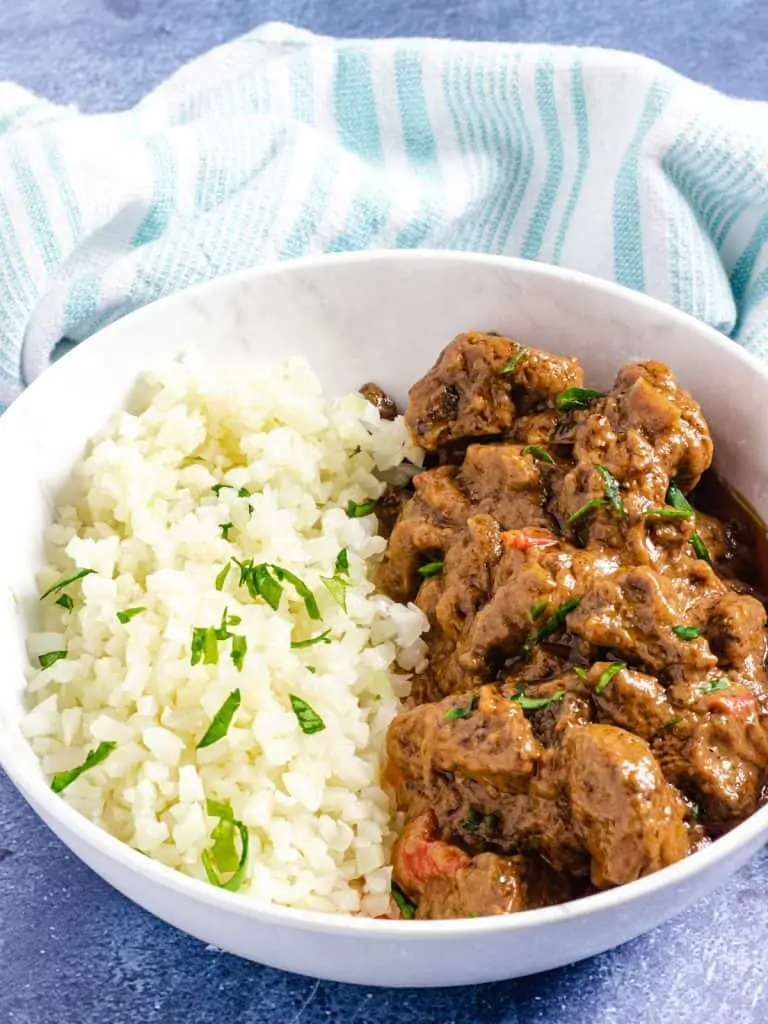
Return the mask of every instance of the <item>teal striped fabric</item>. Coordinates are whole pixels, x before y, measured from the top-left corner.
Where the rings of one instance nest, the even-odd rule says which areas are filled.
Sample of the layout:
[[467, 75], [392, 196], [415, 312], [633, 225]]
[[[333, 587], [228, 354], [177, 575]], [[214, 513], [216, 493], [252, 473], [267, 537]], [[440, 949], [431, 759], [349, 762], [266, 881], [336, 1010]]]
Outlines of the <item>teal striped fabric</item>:
[[46, 368], [59, 341], [77, 342], [118, 317], [175, 290], [244, 267], [317, 253], [370, 248], [448, 248], [512, 254], [580, 269], [647, 292], [694, 314], [758, 354], [768, 356], [768, 121], [766, 105], [724, 97], [642, 57], [600, 50], [419, 40], [348, 41], [317, 37], [284, 25], [267, 25], [194, 61], [129, 112], [89, 116], [47, 103], [13, 84], [0, 84], [0, 408]]

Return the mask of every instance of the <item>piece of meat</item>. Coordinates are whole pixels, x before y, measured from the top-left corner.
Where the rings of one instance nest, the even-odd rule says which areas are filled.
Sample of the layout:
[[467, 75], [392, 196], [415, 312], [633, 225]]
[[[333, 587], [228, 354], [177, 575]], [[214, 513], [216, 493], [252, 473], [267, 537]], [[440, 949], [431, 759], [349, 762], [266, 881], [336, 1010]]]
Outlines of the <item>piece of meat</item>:
[[475, 692], [447, 698], [437, 703], [420, 705], [397, 716], [389, 727], [387, 742], [388, 755], [404, 777], [415, 771], [419, 775], [433, 771], [456, 773], [502, 790], [524, 791], [540, 756], [541, 750], [521, 707], [511, 701], [495, 687], [487, 685]]
[[766, 628], [766, 612], [764, 606], [753, 597], [731, 592], [723, 595], [713, 607], [705, 628], [710, 647], [717, 657], [721, 668], [738, 672], [740, 676], [760, 682], [761, 693], [765, 693]]
[[522, 455], [522, 446], [503, 444], [472, 445], [467, 448], [465, 459], [458, 476], [458, 482], [472, 505], [480, 512], [492, 515], [504, 530], [526, 527], [553, 528], [553, 522], [542, 506], [542, 473], [546, 472], [546, 464], [538, 463], [532, 454]]
[[405, 503], [393, 528], [385, 554], [378, 568], [376, 581], [378, 588], [395, 600], [406, 602], [414, 599], [421, 580], [418, 569], [427, 562], [441, 560], [455, 533], [462, 528], [470, 512], [467, 500], [456, 485], [456, 468], [445, 466], [419, 473], [413, 480], [415, 495]]
[[510, 383], [502, 370], [521, 348], [512, 340], [488, 334], [470, 333], [460, 335], [445, 348], [431, 370], [410, 389], [405, 417], [406, 424], [415, 442], [428, 451], [433, 451], [452, 442], [470, 438], [503, 434], [511, 428], [515, 413], [510, 391]]
[[644, 565], [595, 583], [585, 594], [580, 605], [569, 617], [569, 628], [594, 646], [615, 651], [628, 660], [639, 662], [656, 676], [663, 674], [671, 679], [683, 678], [686, 674], [703, 675], [718, 663], [704, 637], [686, 641], [676, 635], [672, 628], [686, 621], [686, 611], [680, 606], [677, 589], [673, 581]]
[[563, 745], [564, 784], [574, 822], [591, 857], [591, 880], [598, 889], [623, 884], [653, 872], [686, 856], [689, 850], [683, 801], [666, 781], [649, 747], [642, 739], [617, 727], [606, 725], [591, 725], [568, 732]]
[[556, 355], [539, 349], [529, 349], [520, 360], [513, 375], [514, 383], [523, 389], [524, 397], [521, 407], [525, 411], [536, 408], [542, 404], [552, 405], [559, 394], [569, 389], [583, 386], [583, 369], [576, 358]]
[[503, 857], [489, 852], [474, 856], [470, 863], [448, 876], [433, 879], [425, 887], [419, 899], [416, 915], [417, 919], [445, 919], [470, 918], [512, 913], [563, 902], [570, 897], [571, 889], [567, 880], [537, 859], [524, 856]]
[[382, 419], [390, 421], [395, 420], [398, 414], [397, 406], [394, 400], [378, 385], [372, 382], [368, 382], [360, 388], [360, 394], [371, 404], [377, 409]]
[[[617, 726], [648, 740], [664, 729], [675, 716], [675, 712], [668, 699], [665, 691], [656, 678], [631, 669], [626, 668], [613, 675], [609, 683], [599, 693], [593, 689], [593, 699], [601, 718]], [[593, 665], [589, 674], [589, 682], [594, 689], [598, 684], [602, 673], [610, 666], [604, 662]]]
[[[649, 361], [636, 364], [627, 364], [621, 368], [611, 391], [606, 397], [595, 402], [586, 412], [577, 414], [578, 423], [574, 437], [574, 457], [576, 461], [599, 462], [620, 481], [640, 477], [657, 465], [668, 478], [675, 478], [685, 492], [692, 489], [712, 461], [713, 443], [700, 407], [685, 390], [679, 387], [671, 371], [661, 363]], [[658, 504], [659, 495], [655, 494], [653, 504]]]

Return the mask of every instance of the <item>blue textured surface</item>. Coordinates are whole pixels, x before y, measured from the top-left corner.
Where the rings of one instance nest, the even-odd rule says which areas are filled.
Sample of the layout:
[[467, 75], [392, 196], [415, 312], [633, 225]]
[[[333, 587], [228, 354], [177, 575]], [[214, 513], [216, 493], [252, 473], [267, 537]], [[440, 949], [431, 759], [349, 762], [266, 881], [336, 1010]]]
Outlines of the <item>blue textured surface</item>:
[[[96, 878], [54, 839], [0, 774], [0, 1024], [211, 1024], [230, 1021], [240, 1024], [416, 1024], [606, 1024], [630, 1021], [634, 1024], [748, 1024], [768, 1020], [768, 855], [766, 851], [712, 898], [666, 926], [614, 952], [577, 966], [522, 981], [473, 989], [424, 992], [383, 992], [315, 982], [250, 965], [182, 936], [124, 900]], [[596, 44], [642, 50], [687, 74], [740, 96], [768, 97], [768, 8], [762, 0], [576, 0], [241, 0], [59, 0], [7, 0], [0, 9], [0, 78], [11, 78], [57, 101], [75, 102], [90, 110], [126, 107], [188, 59], [262, 21], [278, 19], [337, 34], [422, 34]]]

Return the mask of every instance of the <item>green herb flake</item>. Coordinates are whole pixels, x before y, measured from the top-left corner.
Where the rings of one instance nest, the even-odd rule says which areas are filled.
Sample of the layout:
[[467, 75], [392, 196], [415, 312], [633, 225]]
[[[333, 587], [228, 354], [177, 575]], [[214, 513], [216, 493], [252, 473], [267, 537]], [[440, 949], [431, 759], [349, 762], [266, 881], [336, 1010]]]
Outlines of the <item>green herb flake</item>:
[[125, 624], [129, 622], [136, 616], [147, 610], [144, 606], [139, 606], [119, 611], [115, 614], [120, 623]]
[[693, 518], [694, 514], [692, 510], [677, 508], [651, 508], [643, 512], [644, 517], [655, 518], [668, 519], [687, 520]]
[[698, 558], [703, 560], [712, 566], [712, 560], [709, 552], [699, 533], [695, 531], [691, 534], [690, 542], [694, 552]]
[[[233, 892], [241, 888], [246, 876], [249, 851], [249, 834], [244, 824], [234, 818], [232, 811], [228, 805], [208, 800], [206, 809], [209, 816], [218, 816], [219, 820], [211, 833], [213, 844], [211, 851], [204, 851], [201, 859], [209, 882], [214, 886]], [[235, 830], [240, 835], [241, 851], [238, 859], [235, 844]], [[217, 872], [232, 873], [228, 881], [223, 881]]]
[[44, 599], [51, 594], [57, 593], [66, 587], [90, 574], [95, 574], [95, 570], [91, 569], [81, 569], [76, 573], [62, 578], [41, 595], [40, 600]]
[[68, 594], [64, 593], [57, 598], [55, 604], [65, 609], [66, 611], [71, 612], [74, 606], [73, 599]]
[[52, 777], [51, 788], [54, 793], [60, 793], [70, 785], [84, 773], [105, 760], [117, 746], [116, 742], [110, 741], [104, 741], [88, 753], [84, 761], [77, 767], [71, 770], [57, 773]]
[[565, 624], [567, 616], [578, 607], [581, 602], [580, 599], [572, 599], [558, 606], [553, 615], [529, 639], [524, 646], [524, 652], [529, 654], [532, 647], [540, 643], [554, 633]]
[[239, 498], [243, 498], [250, 497], [251, 493], [248, 489], [243, 486], [238, 489], [237, 495]]
[[561, 411], [566, 411], [586, 409], [596, 400], [605, 397], [604, 393], [599, 391], [576, 387], [565, 390], [556, 396], [556, 406]]
[[335, 561], [334, 570], [335, 575], [348, 575], [349, 569], [348, 550], [344, 548], [339, 551]]
[[193, 627], [190, 651], [190, 662], [193, 667], [201, 661], [205, 636], [205, 628]]
[[346, 598], [346, 590], [350, 583], [336, 575], [332, 577], [321, 577], [321, 581], [326, 588], [336, 604], [346, 613], [347, 609]]
[[349, 518], [359, 518], [364, 517], [372, 513], [378, 503], [378, 499], [370, 500], [362, 503], [358, 503], [351, 499], [347, 502], [346, 513]]
[[220, 529], [221, 533], [221, 537], [226, 540], [230, 539], [229, 538], [229, 532], [233, 527], [233, 523], [229, 522], [220, 525]]
[[464, 719], [470, 716], [477, 706], [478, 696], [474, 692], [470, 697], [469, 702], [464, 706], [455, 707], [446, 712], [444, 717], [448, 720]]
[[301, 649], [320, 644], [329, 644], [333, 641], [330, 638], [331, 629], [330, 628], [317, 635], [301, 641], [291, 641], [291, 649]]
[[394, 901], [398, 908], [403, 919], [412, 920], [416, 914], [417, 906], [407, 897], [396, 883], [391, 882], [391, 894]]
[[227, 698], [214, 716], [207, 730], [197, 745], [197, 749], [203, 749], [214, 744], [226, 735], [233, 719], [241, 703], [241, 694], [239, 689], [235, 689]]
[[217, 664], [219, 659], [218, 640], [217, 630], [212, 627], [207, 627], [204, 632], [202, 651], [203, 664]]
[[620, 494], [620, 485], [616, 478], [604, 467], [598, 464], [594, 467], [603, 479], [605, 495], [610, 505], [616, 513], [622, 518], [627, 518], [627, 511]]
[[59, 650], [57, 651], [51, 651], [38, 656], [39, 664], [43, 670], [47, 669], [58, 661], [67, 658], [67, 650]]
[[315, 675], [317, 671], [316, 667], [308, 665], [309, 666], [305, 666], [307, 671], [314, 675]]
[[704, 695], [723, 690], [728, 689], [731, 681], [726, 678], [718, 678], [699, 685], [699, 692]]
[[622, 670], [627, 668], [627, 664], [621, 661], [617, 661], [608, 666], [605, 670], [602, 671], [595, 686], [595, 693], [598, 694], [602, 693], [616, 675]]
[[672, 627], [672, 631], [679, 639], [688, 641], [696, 639], [701, 636], [701, 628], [694, 626], [679, 625]]
[[536, 460], [544, 462], [553, 466], [557, 465], [551, 454], [541, 447], [536, 445], [527, 445], [522, 450], [521, 455], [532, 454]]
[[470, 833], [476, 833], [481, 825], [482, 817], [478, 811], [471, 806], [466, 817], [461, 823], [461, 828]]
[[305, 607], [310, 618], [314, 620], [320, 620], [321, 616], [317, 602], [311, 590], [300, 578], [290, 571], [272, 563], [270, 567], [278, 581], [285, 581], [291, 584], [300, 598], [304, 601]]
[[444, 561], [432, 561], [420, 567], [417, 571], [424, 579], [438, 574], [442, 572], [445, 564]]
[[322, 719], [317, 713], [309, 704], [299, 697], [293, 694], [289, 694], [290, 703], [301, 729], [305, 734], [310, 735], [323, 731], [326, 727]]
[[566, 690], [559, 690], [550, 696], [538, 698], [531, 698], [527, 697], [522, 693], [518, 693], [509, 699], [518, 705], [524, 710], [536, 710], [558, 701], [562, 700], [565, 695]]
[[681, 716], [673, 716], [673, 717], [664, 722], [661, 727], [662, 730], [666, 731], [672, 728], [683, 720]]
[[547, 600], [540, 600], [531, 605], [528, 612], [530, 618], [532, 622], [537, 621], [547, 610], [549, 603]]
[[491, 813], [483, 816], [481, 823], [483, 829], [489, 832], [495, 830], [498, 824], [498, 818], [496, 814]]
[[221, 483], [213, 485], [211, 489], [218, 498], [222, 489], [232, 489], [232, 485]]
[[572, 526], [584, 516], [591, 511], [595, 509], [607, 506], [608, 502], [604, 499], [593, 499], [587, 502], [578, 509], [570, 516], [565, 521], [564, 525], [567, 529]]
[[691, 818], [696, 822], [700, 821], [701, 815], [701, 809], [698, 803], [691, 802], [690, 806], [690, 810]]
[[588, 670], [580, 666], [573, 666], [573, 670], [577, 677], [583, 681], [586, 681], [588, 678]]
[[[675, 481], [671, 481], [668, 488], [666, 498], [667, 502], [672, 506], [677, 509], [690, 512], [691, 516], [695, 514], [693, 508], [686, 498], [679, 486]], [[690, 539], [691, 546], [697, 558], [702, 559], [712, 566], [712, 560], [709, 552], [698, 531], [694, 530]]]
[[237, 671], [241, 673], [243, 666], [244, 660], [247, 650], [247, 644], [246, 637], [242, 635], [234, 635], [230, 655], [232, 661]]
[[218, 591], [222, 591], [224, 586], [230, 569], [231, 563], [227, 563], [224, 567], [218, 574], [215, 579], [215, 589]]
[[250, 573], [246, 581], [247, 588], [252, 597], [262, 597], [273, 610], [278, 609], [282, 593], [282, 587], [279, 581], [273, 577], [270, 565], [263, 563], [251, 567]]
[[521, 362], [530, 352], [528, 348], [520, 346], [514, 356], [510, 357], [502, 366], [499, 371], [501, 374], [508, 375], [514, 374], [517, 370]]

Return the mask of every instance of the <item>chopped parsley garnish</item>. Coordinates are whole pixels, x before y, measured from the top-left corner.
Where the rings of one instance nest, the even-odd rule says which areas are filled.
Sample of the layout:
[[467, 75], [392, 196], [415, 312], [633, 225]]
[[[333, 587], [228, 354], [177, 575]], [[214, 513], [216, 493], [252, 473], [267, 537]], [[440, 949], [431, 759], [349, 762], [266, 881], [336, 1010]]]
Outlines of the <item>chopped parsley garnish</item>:
[[316, 621], [321, 618], [317, 602], [311, 590], [298, 576], [281, 566], [269, 563], [253, 564], [252, 560], [243, 562], [233, 559], [240, 570], [239, 585], [246, 585], [251, 596], [255, 599], [261, 597], [276, 611], [279, 607], [282, 591], [282, 582], [290, 583], [304, 603], [309, 617]]
[[645, 511], [643, 515], [647, 517], [671, 519], [680, 519], [687, 520], [693, 518], [694, 514], [692, 510], [679, 508], [652, 508]]
[[608, 666], [606, 669], [602, 671], [595, 686], [595, 693], [599, 694], [607, 687], [615, 676], [622, 670], [627, 668], [627, 664], [621, 661], [617, 661]]
[[463, 719], [469, 717], [476, 708], [478, 699], [477, 694], [473, 693], [470, 697], [468, 703], [464, 706], [455, 707], [446, 712], [445, 718], [449, 720]]
[[241, 694], [239, 689], [235, 689], [227, 698], [214, 716], [209, 727], [197, 745], [197, 749], [202, 749], [215, 743], [226, 735], [233, 719], [241, 703]]
[[691, 818], [696, 822], [700, 821], [701, 815], [701, 809], [698, 803], [694, 802], [690, 802], [690, 810]]
[[498, 818], [496, 814], [490, 813], [483, 816], [481, 824], [484, 829], [491, 831], [495, 829], [498, 823]]
[[461, 828], [468, 832], [473, 833], [477, 832], [482, 820], [482, 816], [480, 814], [474, 807], [470, 807], [466, 818], [461, 823]]
[[52, 651], [39, 655], [38, 658], [41, 668], [46, 670], [58, 661], [67, 658], [67, 650], [58, 650], [56, 651]]
[[226, 484], [222, 483], [219, 483], [212, 486], [211, 489], [218, 498], [222, 489], [233, 489], [231, 485]]
[[704, 683], [699, 686], [699, 692], [702, 694], [708, 694], [729, 688], [731, 682], [726, 678], [719, 678], [714, 680]]
[[603, 478], [605, 494], [610, 505], [617, 514], [622, 518], [626, 518], [627, 512], [620, 494], [620, 485], [614, 476], [604, 467], [598, 464], [595, 468]]
[[557, 395], [556, 400], [557, 408], [562, 411], [567, 411], [585, 409], [589, 407], [592, 402], [600, 398], [605, 397], [603, 392], [584, 388], [574, 387], [566, 390]]
[[73, 608], [74, 603], [71, 597], [68, 594], [64, 593], [57, 598], [55, 604], [62, 607], [67, 611], [71, 612]]
[[[247, 829], [243, 823], [235, 819], [231, 807], [227, 804], [217, 801], [208, 800], [205, 805], [208, 816], [220, 818], [210, 835], [214, 845], [210, 851], [204, 851], [201, 859], [209, 882], [214, 886], [234, 892], [242, 886], [246, 876], [249, 847], [249, 835]], [[239, 833], [241, 844], [241, 852], [238, 859], [235, 843], [235, 830]], [[225, 883], [216, 872], [232, 873], [230, 878]]]
[[136, 616], [147, 610], [144, 606], [139, 606], [116, 612], [116, 617], [122, 624], [126, 624], [132, 620]]
[[541, 600], [536, 602], [535, 602], [530, 606], [528, 614], [532, 622], [537, 621], [547, 610], [549, 603], [547, 600]]
[[665, 722], [664, 722], [660, 729], [664, 730], [668, 730], [672, 728], [683, 720], [681, 716], [674, 716]]
[[349, 571], [349, 567], [348, 552], [346, 548], [342, 548], [339, 552], [335, 560], [334, 571], [336, 575], [348, 575]]
[[190, 662], [193, 667], [201, 662], [205, 664], [217, 664], [219, 659], [218, 644], [219, 640], [218, 631], [215, 627], [193, 627]]
[[608, 503], [606, 499], [593, 499], [587, 502], [578, 509], [570, 516], [565, 521], [564, 526], [567, 528], [571, 526], [592, 510], [606, 506]]
[[546, 706], [554, 702], [562, 700], [565, 695], [566, 690], [559, 690], [547, 697], [535, 698], [526, 697], [522, 692], [516, 694], [510, 698], [511, 701], [518, 704], [523, 710], [535, 710]]
[[226, 540], [230, 539], [229, 538], [229, 532], [233, 527], [233, 523], [229, 522], [220, 525], [221, 537]]
[[332, 577], [321, 577], [321, 581], [328, 591], [336, 604], [346, 613], [347, 609], [346, 600], [346, 590], [350, 583], [343, 579], [338, 574]]
[[234, 635], [230, 655], [231, 659], [234, 664], [237, 671], [242, 671], [244, 660], [247, 650], [247, 644], [246, 637], [242, 635]]
[[329, 635], [331, 632], [330, 628], [317, 635], [301, 641], [292, 641], [290, 645], [292, 649], [300, 649], [305, 648], [319, 644], [329, 644], [332, 642]]
[[[667, 502], [676, 509], [687, 510], [694, 516], [694, 510], [675, 481], [671, 481], [669, 485], [666, 497]], [[712, 563], [711, 556], [698, 531], [694, 530], [691, 535], [690, 542], [696, 557], [705, 561], [711, 565]]]
[[215, 581], [215, 589], [218, 591], [222, 591], [229, 572], [231, 563], [227, 563], [221, 571], [217, 575]]
[[690, 626], [680, 625], [672, 627], [672, 632], [680, 639], [688, 641], [696, 639], [701, 636], [701, 628], [694, 626]]
[[540, 643], [554, 633], [565, 624], [567, 616], [578, 607], [580, 603], [580, 599], [572, 599], [558, 606], [553, 615], [529, 639], [524, 646], [524, 652], [529, 653], [532, 647]]
[[577, 677], [583, 681], [586, 681], [588, 678], [588, 670], [580, 666], [573, 666], [573, 670]]
[[531, 454], [538, 460], [554, 466], [557, 464], [551, 454], [541, 447], [536, 445], [526, 445], [521, 452], [522, 455]]
[[248, 489], [243, 486], [238, 489], [237, 496], [243, 498], [250, 497], [251, 493]]
[[514, 356], [507, 359], [500, 369], [499, 372], [506, 375], [515, 373], [524, 357], [529, 354], [530, 349], [520, 346]]
[[84, 761], [74, 769], [54, 774], [51, 783], [51, 788], [54, 793], [60, 793], [70, 785], [84, 773], [105, 760], [117, 746], [116, 742], [110, 741], [104, 741], [88, 753]]
[[323, 731], [326, 727], [322, 719], [317, 713], [309, 704], [299, 697], [293, 694], [289, 694], [290, 703], [301, 729], [305, 734], [309, 735]]
[[444, 561], [432, 561], [420, 567], [417, 571], [424, 579], [441, 573], [444, 567]]
[[378, 503], [378, 499], [370, 500], [362, 503], [358, 503], [351, 499], [347, 502], [346, 513], [349, 518], [357, 518], [364, 517], [372, 513]]
[[57, 593], [66, 587], [90, 574], [95, 574], [95, 570], [91, 569], [81, 569], [76, 573], [62, 578], [41, 595], [40, 600], [44, 599], [52, 593]]
[[400, 912], [402, 918], [409, 920], [413, 919], [417, 910], [417, 906], [409, 899], [405, 895], [398, 885], [392, 881], [391, 886], [391, 895]]

